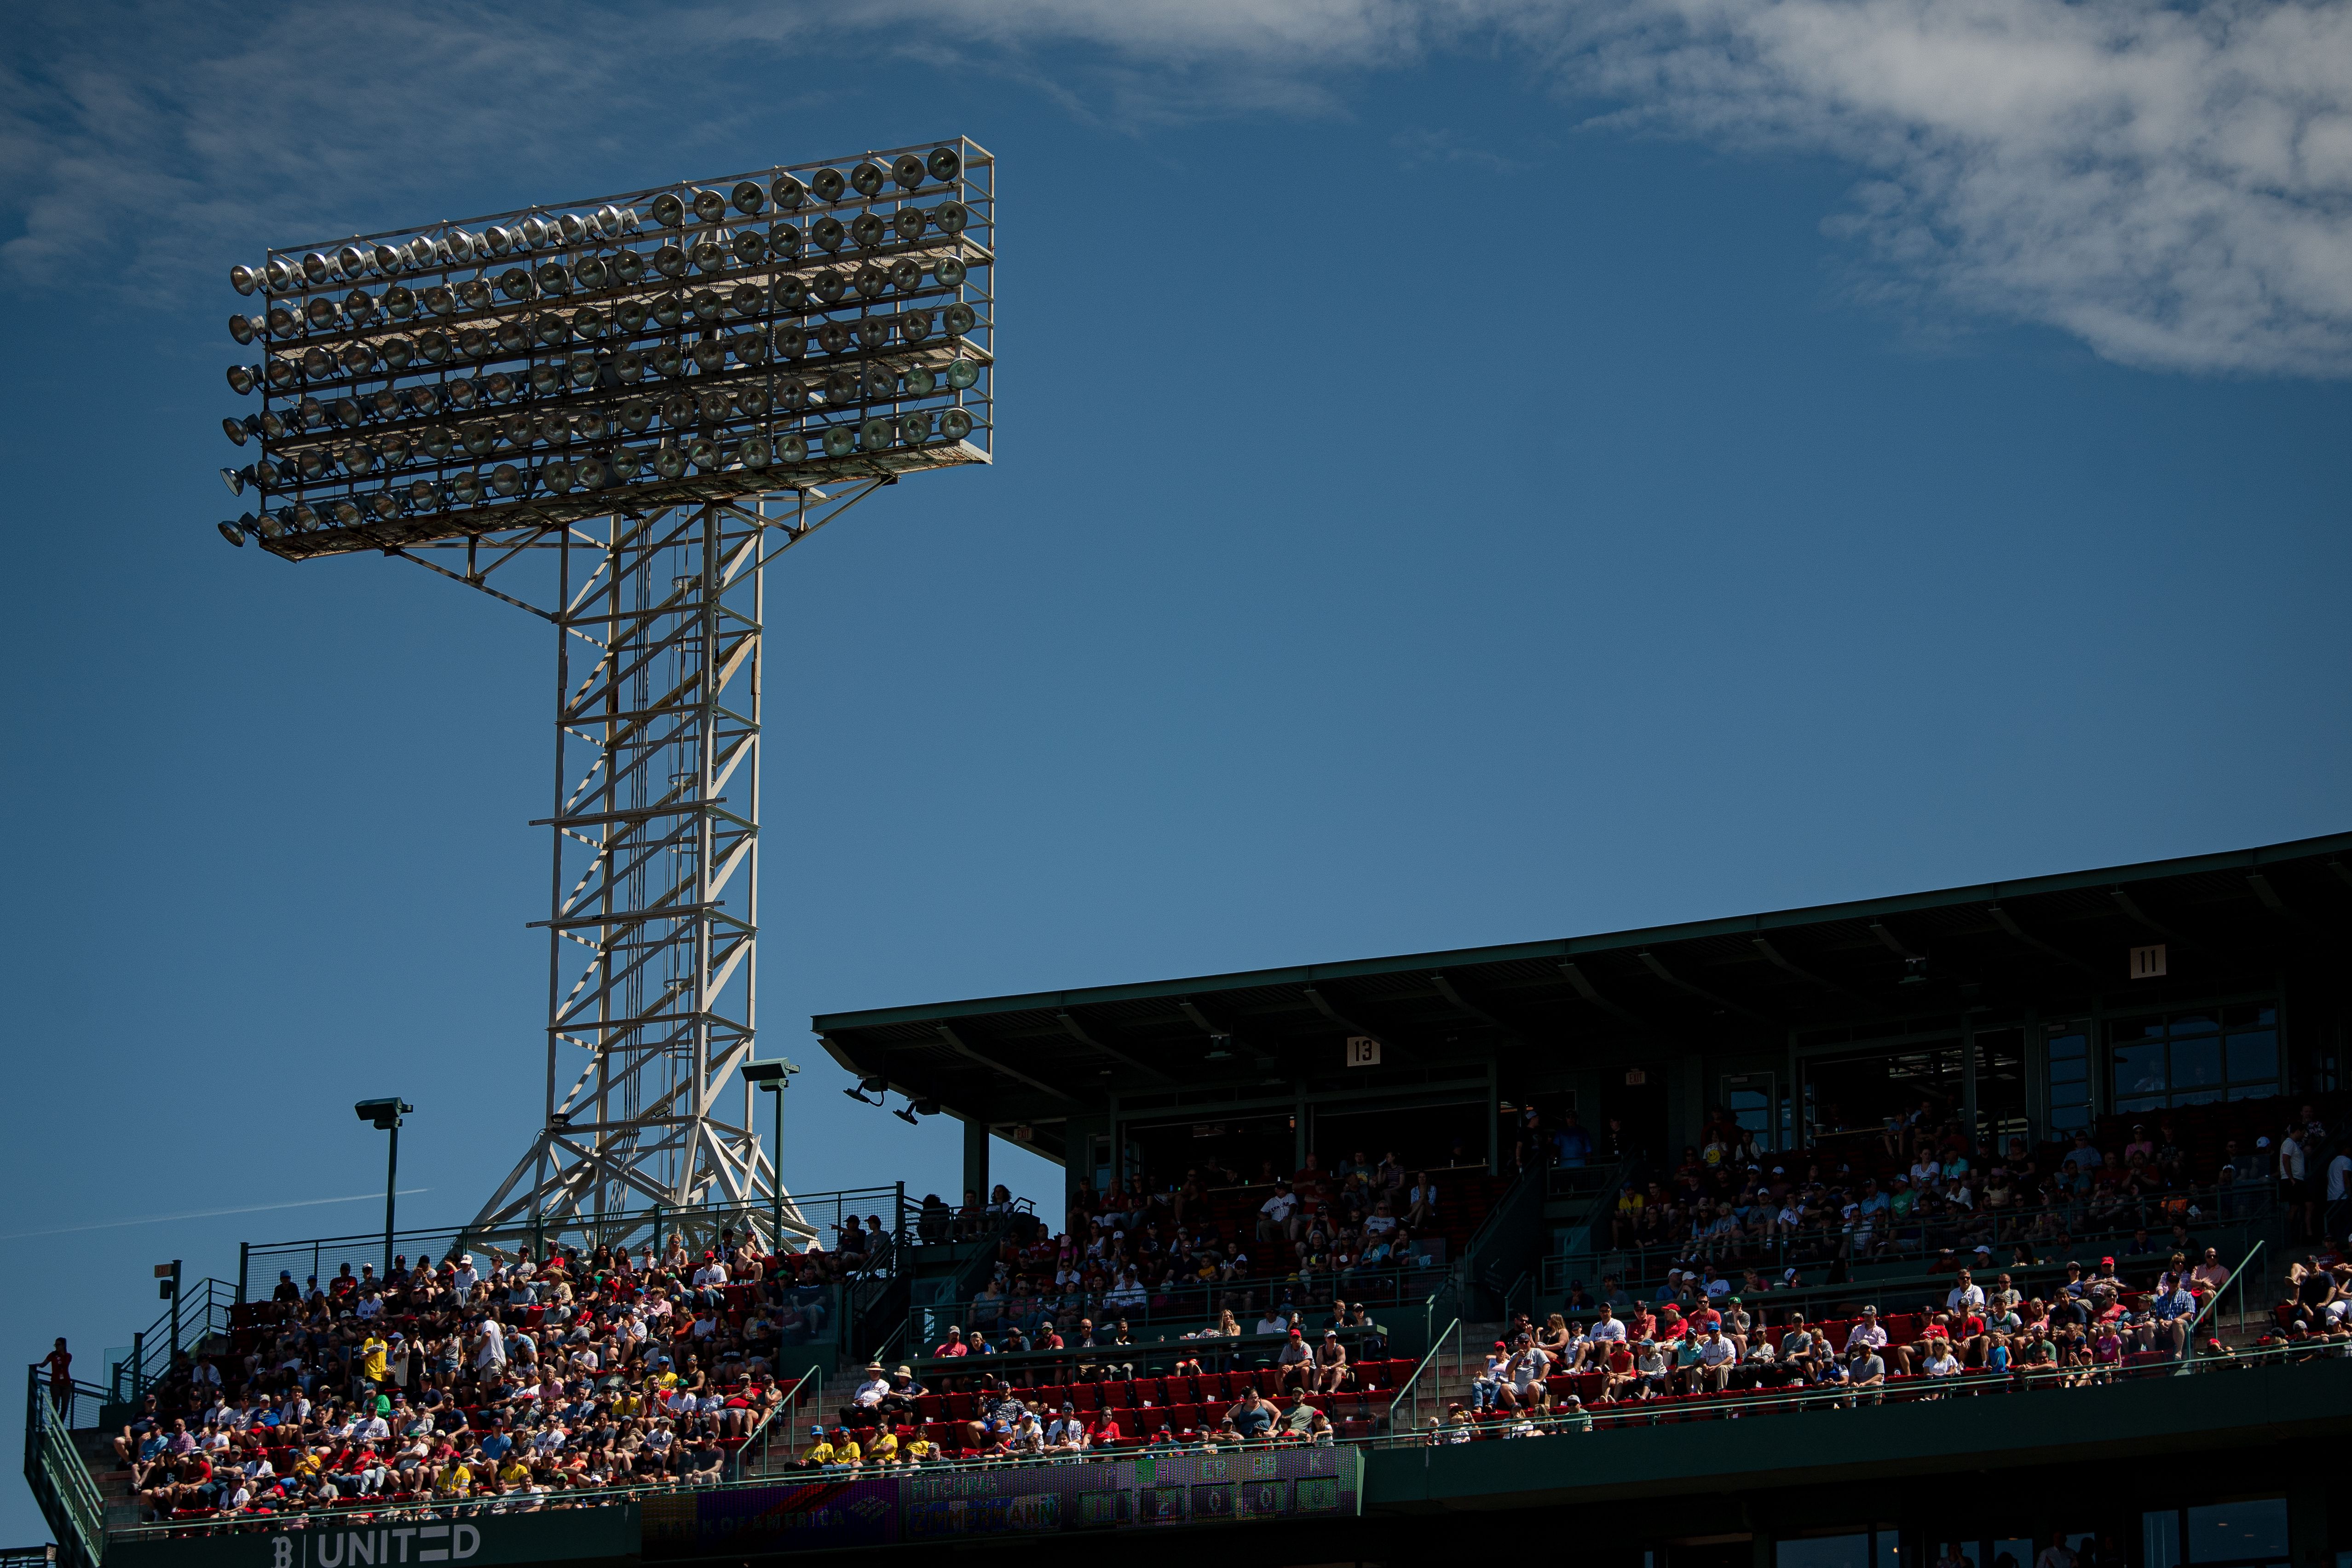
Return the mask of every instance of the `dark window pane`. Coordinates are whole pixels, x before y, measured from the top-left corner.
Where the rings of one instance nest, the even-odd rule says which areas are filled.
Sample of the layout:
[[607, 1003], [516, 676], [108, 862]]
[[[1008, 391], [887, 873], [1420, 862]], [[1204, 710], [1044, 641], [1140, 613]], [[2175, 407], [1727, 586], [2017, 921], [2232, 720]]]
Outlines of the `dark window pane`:
[[2279, 1092], [2276, 1082], [2261, 1082], [2241, 1083], [2233, 1082], [2230, 1088], [2228, 1097], [2231, 1100], [2270, 1098]]
[[2171, 1103], [2175, 1106], [2188, 1106], [2221, 1102], [2223, 1098], [2222, 1091], [2218, 1088], [2176, 1092], [2171, 1098]]
[[2079, 1058], [2072, 1061], [2052, 1061], [2048, 1075], [2053, 1085], [2084, 1082], [2087, 1078], [2087, 1061]]
[[2166, 1098], [2160, 1094], [2126, 1098], [2119, 1098], [2116, 1103], [2116, 1108], [2118, 1112], [2128, 1114], [2160, 1110], [2166, 1106]]
[[2087, 1102], [2063, 1106], [2053, 1105], [2049, 1120], [2054, 1131], [2069, 1131], [2088, 1126], [2090, 1121]]
[[2159, 1041], [2118, 1047], [2114, 1051], [2114, 1089], [2118, 1097], [2160, 1091], [2168, 1087], [2165, 1065], [2165, 1046]]
[[2187, 1509], [2187, 1557], [2191, 1563], [2224, 1562], [2284, 1554], [2287, 1548], [2286, 1505], [2282, 1498]]
[[2233, 1029], [2249, 1026], [2272, 1027], [2275, 1026], [2275, 1007], [2261, 1004], [2242, 1004], [2226, 1008], [2223, 1013], [2225, 1026]]
[[2231, 1035], [2228, 1038], [2226, 1048], [2227, 1077], [2233, 1085], [2261, 1080], [2273, 1080], [2277, 1076], [2277, 1047], [2275, 1032], [2266, 1030]]
[[2080, 1032], [2052, 1035], [2047, 1043], [2047, 1054], [2053, 1060], [2087, 1056], [2087, 1037]]
[[1871, 1568], [1871, 1539], [1868, 1533], [1780, 1541], [1775, 1545], [1776, 1568]]
[[2179, 1513], [2176, 1508], [2143, 1514], [2143, 1531], [2144, 1540], [2142, 1568], [2180, 1568], [2179, 1540]]
[[2107, 1026], [2109, 1039], [2112, 1044], [2124, 1045], [2137, 1041], [2161, 1038], [2164, 1032], [2164, 1020], [2160, 1017], [2111, 1021]]
[[2209, 1014], [2177, 1015], [2170, 1020], [2170, 1032], [2176, 1039], [2182, 1035], [2209, 1034], [2218, 1032], [2219, 1025], [2217, 1017]]
[[2222, 1082], [2221, 1043], [2217, 1037], [2207, 1037], [2186, 1040], [2176, 1037], [2171, 1044], [2170, 1068], [2171, 1085], [2177, 1090], [2218, 1087]]

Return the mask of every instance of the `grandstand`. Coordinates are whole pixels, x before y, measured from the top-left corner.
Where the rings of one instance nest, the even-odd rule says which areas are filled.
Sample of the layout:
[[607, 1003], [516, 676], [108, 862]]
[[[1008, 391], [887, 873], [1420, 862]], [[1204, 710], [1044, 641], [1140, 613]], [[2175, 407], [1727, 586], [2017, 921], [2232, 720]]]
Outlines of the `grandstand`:
[[[1242, 1527], [1278, 1563], [1375, 1562], [1479, 1546], [1575, 1550], [1630, 1568], [2352, 1568], [2352, 1516], [2332, 1479], [2352, 1421], [2345, 945], [2352, 922], [2352, 835], [2230, 854], [1565, 941], [817, 1017], [823, 1047], [866, 1082], [965, 1125], [963, 1192], [911, 1195], [897, 1184], [799, 1197], [782, 1251], [748, 1209], [400, 1236], [389, 1280], [381, 1235], [249, 1246], [236, 1280], [195, 1283], [97, 1378], [37, 1363], [28, 1375], [26, 1474], [71, 1563], [235, 1556], [278, 1568], [368, 1563], [728, 1558], [873, 1549], [1021, 1551], [1039, 1533], [1131, 1529], [1120, 1551], [1197, 1555], [1202, 1530]], [[999, 1136], [1065, 1166], [1061, 1203], [1036, 1214], [990, 1180]]]

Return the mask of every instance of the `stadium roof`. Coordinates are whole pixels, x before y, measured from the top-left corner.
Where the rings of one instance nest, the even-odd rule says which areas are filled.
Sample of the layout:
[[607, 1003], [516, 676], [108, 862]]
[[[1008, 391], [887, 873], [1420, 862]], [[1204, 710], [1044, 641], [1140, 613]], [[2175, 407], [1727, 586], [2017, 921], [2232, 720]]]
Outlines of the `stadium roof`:
[[[836, 1062], [971, 1120], [1037, 1124], [1040, 1152], [1059, 1154], [1046, 1126], [1123, 1100], [1180, 1089], [1270, 1088], [1339, 1072], [1343, 1038], [1362, 1034], [1382, 1041], [1382, 1073], [1458, 1076], [1528, 1052], [1564, 1068], [1657, 1047], [1783, 1046], [1792, 1029], [1899, 1033], [1903, 1019], [1950, 1022], [1963, 1013], [2126, 989], [2154, 999], [2242, 979], [2269, 984], [2290, 957], [2341, 953], [2352, 931], [2352, 833], [2243, 850], [1794, 910], [1515, 944], [819, 1016], [811, 1024]], [[2129, 981], [2130, 949], [2165, 943], [2169, 973], [2163, 982]]]

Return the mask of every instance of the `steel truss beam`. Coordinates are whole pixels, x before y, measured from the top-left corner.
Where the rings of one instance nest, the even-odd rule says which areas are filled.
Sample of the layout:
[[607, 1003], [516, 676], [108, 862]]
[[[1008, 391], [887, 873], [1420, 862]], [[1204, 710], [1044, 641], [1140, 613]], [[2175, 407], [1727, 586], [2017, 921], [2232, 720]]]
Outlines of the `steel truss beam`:
[[[550, 1223], [655, 1213], [730, 1215], [763, 1232], [777, 1210], [778, 1179], [757, 1131], [751, 1086], [738, 1076], [756, 1040], [763, 567], [776, 556], [895, 479], [878, 478], [828, 494], [812, 489], [759, 500], [535, 525], [448, 545], [387, 550], [551, 622], [557, 630], [556, 782], [550, 826], [553, 847], [549, 918], [550, 984], [541, 1130], [468, 1228], [478, 1238], [527, 1235]], [[781, 1205], [787, 1233], [812, 1234], [787, 1195]]]

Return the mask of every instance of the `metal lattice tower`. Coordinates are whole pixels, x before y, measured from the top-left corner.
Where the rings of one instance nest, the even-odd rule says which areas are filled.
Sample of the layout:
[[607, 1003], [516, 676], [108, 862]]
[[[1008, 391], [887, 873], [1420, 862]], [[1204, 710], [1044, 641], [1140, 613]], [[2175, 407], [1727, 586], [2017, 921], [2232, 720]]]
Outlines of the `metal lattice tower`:
[[756, 1031], [763, 589], [764, 563], [885, 483], [878, 479], [835, 496], [813, 490], [752, 503], [685, 507], [574, 523], [539, 545], [553, 556], [559, 646], [555, 799], [550, 917], [550, 974], [545, 1125], [469, 1228], [482, 1236], [633, 1213], [718, 1206], [762, 1221], [777, 1180], [753, 1120], [752, 1090], [737, 1070], [751, 1056]]
[[263, 504], [218, 530], [290, 562], [360, 552], [401, 557], [551, 622], [560, 643], [552, 867], [547, 1084], [538, 1132], [467, 1232], [482, 1244], [588, 1226], [604, 1241], [731, 1223], [814, 1234], [782, 1193], [741, 1077], [756, 1032], [762, 570], [779, 553], [903, 475], [992, 461], [995, 168], [987, 150], [962, 138], [625, 192], [575, 210], [536, 207], [280, 250], [229, 276], [259, 313], [230, 317], [230, 334], [260, 355], [226, 376], [259, 410], [222, 420], [227, 438], [257, 457], [222, 479]]

